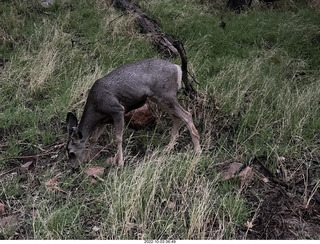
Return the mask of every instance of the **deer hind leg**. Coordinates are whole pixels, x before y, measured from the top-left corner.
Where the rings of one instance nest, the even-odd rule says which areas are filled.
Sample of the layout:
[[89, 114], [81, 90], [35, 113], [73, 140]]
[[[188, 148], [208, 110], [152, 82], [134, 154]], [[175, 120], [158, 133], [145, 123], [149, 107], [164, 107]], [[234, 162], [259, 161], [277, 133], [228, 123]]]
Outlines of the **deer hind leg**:
[[171, 138], [168, 146], [166, 150], [169, 151], [170, 151], [174, 148], [177, 137], [178, 139], [180, 124], [181, 126], [181, 120], [177, 117], [172, 114], [168, 111], [167, 111], [171, 118], [173, 122], [173, 124], [171, 132]]
[[200, 138], [199, 134], [193, 122], [192, 115], [181, 107], [181, 105], [176, 101], [175, 100], [174, 105], [172, 112], [183, 121], [186, 123], [189, 130], [190, 134], [192, 138], [193, 143], [195, 152], [200, 153], [201, 153], [201, 149], [199, 140]]
[[182, 108], [182, 107], [179, 103], [176, 98], [169, 98], [167, 97], [163, 99], [158, 99], [155, 101], [165, 109], [169, 114], [173, 121], [173, 126], [171, 134], [171, 142], [170, 140], [169, 148], [173, 146], [178, 135], [179, 124], [178, 120], [181, 120], [186, 123], [187, 126], [189, 130], [194, 145], [194, 149], [197, 153], [201, 153], [201, 149], [199, 140], [200, 138], [199, 134], [193, 123], [192, 115], [188, 112]]

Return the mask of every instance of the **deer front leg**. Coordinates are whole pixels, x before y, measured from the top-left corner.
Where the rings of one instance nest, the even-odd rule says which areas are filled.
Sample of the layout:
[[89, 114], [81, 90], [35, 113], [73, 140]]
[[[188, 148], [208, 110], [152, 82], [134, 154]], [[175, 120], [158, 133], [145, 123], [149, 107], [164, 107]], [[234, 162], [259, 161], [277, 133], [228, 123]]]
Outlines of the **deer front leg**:
[[105, 129], [107, 125], [108, 124], [103, 124], [99, 126], [98, 126], [91, 136], [89, 140], [90, 145], [93, 146], [97, 143], [98, 139]]
[[123, 155], [122, 143], [122, 139], [124, 127], [124, 112], [121, 112], [119, 113], [113, 117], [115, 129], [116, 139], [117, 147], [117, 151], [116, 160], [118, 164], [119, 167], [122, 168], [124, 164]]
[[96, 155], [94, 155], [94, 150], [93, 150], [98, 140], [98, 139], [105, 129], [107, 125], [105, 124], [101, 124], [103, 125], [98, 126], [92, 134], [89, 139], [88, 146], [86, 149], [86, 153], [85, 155], [86, 161], [89, 161], [93, 159]]

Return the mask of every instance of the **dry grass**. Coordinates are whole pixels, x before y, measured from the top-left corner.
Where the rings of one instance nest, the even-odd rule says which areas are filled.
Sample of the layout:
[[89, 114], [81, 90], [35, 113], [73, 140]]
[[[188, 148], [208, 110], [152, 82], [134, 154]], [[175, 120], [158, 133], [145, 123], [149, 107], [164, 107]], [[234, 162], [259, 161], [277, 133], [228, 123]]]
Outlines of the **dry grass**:
[[[89, 69], [91, 70], [83, 70], [79, 71], [79, 76], [74, 78], [75, 79], [71, 88], [70, 93], [70, 98], [68, 106], [68, 108], [74, 110], [78, 110], [83, 109], [85, 103], [90, 89], [95, 81], [100, 78], [102, 77], [102, 70], [101, 68], [97, 63], [94, 68], [94, 69], [93, 73], [90, 66]], [[84, 73], [88, 75], [83, 76]]]

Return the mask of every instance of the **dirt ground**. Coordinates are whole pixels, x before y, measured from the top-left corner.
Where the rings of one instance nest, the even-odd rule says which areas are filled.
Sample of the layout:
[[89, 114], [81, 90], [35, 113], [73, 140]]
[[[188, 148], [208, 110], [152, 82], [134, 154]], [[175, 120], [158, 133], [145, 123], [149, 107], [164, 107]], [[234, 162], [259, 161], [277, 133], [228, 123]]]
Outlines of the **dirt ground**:
[[[247, 234], [246, 239], [274, 239], [278, 240], [289, 239], [320, 239], [320, 205], [312, 200], [307, 208], [306, 208], [302, 197], [287, 191], [282, 187], [271, 183], [261, 184], [260, 189], [258, 189], [259, 185], [254, 185], [245, 194], [246, 197], [256, 209], [252, 215], [252, 227], [246, 232]], [[263, 196], [257, 196], [257, 192], [263, 192]]]
[[316, 185], [311, 182], [307, 183], [303, 180], [295, 184], [286, 183], [275, 178], [258, 163], [251, 166], [255, 174], [255, 179], [248, 184], [243, 193], [248, 202], [249, 207], [252, 211], [251, 216], [247, 223], [247, 227], [239, 231], [247, 239], [272, 239], [277, 240], [310, 239], [320, 239], [320, 192]]

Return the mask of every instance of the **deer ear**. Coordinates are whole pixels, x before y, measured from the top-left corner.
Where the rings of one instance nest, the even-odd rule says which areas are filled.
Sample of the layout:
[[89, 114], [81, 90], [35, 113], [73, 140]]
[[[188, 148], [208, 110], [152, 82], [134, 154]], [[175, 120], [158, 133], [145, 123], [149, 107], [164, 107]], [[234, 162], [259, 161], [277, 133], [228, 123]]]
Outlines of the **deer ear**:
[[67, 131], [69, 136], [71, 136], [71, 133], [72, 135], [74, 131], [73, 128], [78, 126], [78, 123], [77, 118], [75, 114], [71, 112], [68, 112], [66, 120]]

